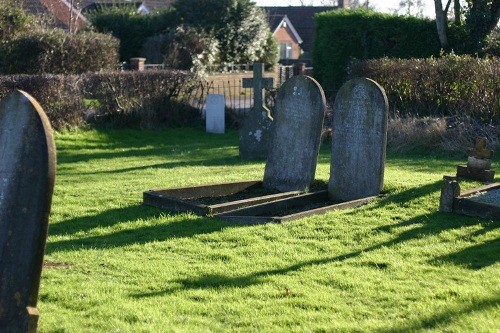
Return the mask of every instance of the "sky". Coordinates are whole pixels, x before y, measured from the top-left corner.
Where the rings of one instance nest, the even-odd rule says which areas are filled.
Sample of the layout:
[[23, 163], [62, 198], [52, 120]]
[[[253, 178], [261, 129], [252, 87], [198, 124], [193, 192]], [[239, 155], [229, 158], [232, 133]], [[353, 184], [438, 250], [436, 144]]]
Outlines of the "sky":
[[[258, 6], [299, 6], [303, 3], [309, 5], [321, 5], [328, 1], [322, 0], [254, 0]], [[370, 0], [369, 2], [371, 6], [375, 7], [377, 11], [388, 13], [393, 13], [394, 9], [397, 9], [401, 0]], [[424, 16], [435, 18], [434, 4], [434, 0], [423, 0], [424, 7]]]

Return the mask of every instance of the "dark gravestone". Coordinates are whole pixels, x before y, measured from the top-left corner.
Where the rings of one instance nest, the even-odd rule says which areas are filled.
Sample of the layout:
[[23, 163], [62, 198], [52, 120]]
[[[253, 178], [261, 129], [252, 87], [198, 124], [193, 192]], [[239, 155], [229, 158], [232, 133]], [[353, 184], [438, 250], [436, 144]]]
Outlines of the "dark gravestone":
[[384, 89], [372, 80], [364, 78], [356, 78], [345, 83], [336, 95], [333, 111], [332, 145], [330, 178], [328, 188], [330, 200], [348, 201], [378, 195], [383, 188], [384, 171], [386, 150], [387, 132], [388, 102]]
[[320, 85], [312, 78], [305, 76], [295, 76], [284, 83], [278, 92], [276, 103], [276, 113], [271, 130], [268, 158], [265, 169], [263, 184], [266, 188], [284, 192], [298, 190], [303, 191], [308, 190], [314, 180], [323, 122], [326, 106], [324, 93]]
[[38, 318], [37, 301], [48, 226], [48, 221], [54, 184], [56, 163], [54, 142], [50, 124], [40, 105], [25, 92], [18, 91], [11, 94], [0, 102], [0, 332], [36, 332]]
[[244, 78], [242, 83], [244, 88], [252, 88], [254, 99], [253, 108], [247, 115], [239, 132], [239, 153], [241, 158], [246, 159], [266, 158], [268, 153], [269, 140], [270, 134], [270, 129], [273, 119], [271, 115], [271, 111], [264, 105], [264, 94], [263, 89], [269, 88], [273, 88], [273, 78], [263, 78], [264, 67], [264, 63], [254, 63], [253, 74], [253, 78]]

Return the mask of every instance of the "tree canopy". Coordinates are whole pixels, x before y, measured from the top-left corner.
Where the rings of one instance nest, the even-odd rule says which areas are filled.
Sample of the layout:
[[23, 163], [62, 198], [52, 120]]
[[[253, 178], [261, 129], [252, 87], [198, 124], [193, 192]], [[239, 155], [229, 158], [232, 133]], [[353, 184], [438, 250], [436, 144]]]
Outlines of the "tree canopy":
[[[441, 45], [446, 51], [449, 47], [448, 34], [448, 13], [452, 4], [454, 8], [455, 25], [463, 27], [463, 32], [466, 36], [466, 42], [464, 53], [479, 53], [485, 46], [485, 42], [488, 36], [495, 28], [498, 24], [500, 17], [500, 0], [466, 0], [465, 5], [462, 5], [459, 0], [449, 0], [445, 3], [441, 0], [434, 0], [435, 6], [437, 31], [440, 39]], [[465, 19], [462, 24], [462, 14]]]
[[[263, 59], [258, 59], [264, 55], [262, 51], [268, 47], [270, 30], [264, 12], [259, 8], [250, 0], [177, 0], [174, 4], [177, 14], [185, 25], [190, 25], [202, 28], [205, 32], [209, 32], [213, 33], [219, 43], [219, 61], [222, 63], [243, 63], [261, 60]], [[277, 48], [275, 51], [277, 57]]]

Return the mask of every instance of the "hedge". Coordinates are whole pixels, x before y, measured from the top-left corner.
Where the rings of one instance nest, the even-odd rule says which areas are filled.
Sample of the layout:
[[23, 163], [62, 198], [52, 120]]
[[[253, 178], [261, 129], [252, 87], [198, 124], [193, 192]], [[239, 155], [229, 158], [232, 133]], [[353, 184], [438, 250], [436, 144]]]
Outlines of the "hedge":
[[414, 59], [394, 59], [386, 58], [363, 61], [353, 61], [348, 68], [349, 78], [356, 77], [368, 77], [376, 81], [383, 86], [387, 94], [392, 112], [417, 117], [431, 116], [436, 117], [458, 116], [463, 117], [472, 117], [486, 123], [500, 124], [500, 58], [485, 59], [469, 56], [458, 56], [451, 54], [440, 58]]
[[438, 56], [440, 52], [440, 46], [434, 21], [412, 17], [406, 17], [379, 13], [366, 10], [336, 10], [327, 12], [316, 15], [316, 32], [313, 58], [314, 76], [322, 85], [326, 92], [332, 94], [344, 83], [347, 76], [346, 68], [349, 62], [354, 58], [362, 60], [385, 57], [404, 58], [425, 58], [431, 56]]
[[43, 73], [60, 74], [76, 74], [94, 71], [107, 70], [115, 70], [119, 64], [118, 56], [119, 40], [109, 35], [91, 32], [74, 33], [70, 34], [58, 29], [24, 36], [8, 42], [0, 46], [0, 51], [4, 53], [2, 71], [8, 74], [39, 74]]
[[203, 87], [203, 82], [199, 80], [197, 76], [189, 72], [181, 71], [155, 71], [137, 72], [130, 71], [126, 72], [92, 73], [78, 75], [55, 75], [51, 74], [33, 75], [10, 75], [0, 76], [0, 99], [16, 89], [24, 90], [33, 96], [42, 106], [55, 130], [62, 130], [75, 127], [81, 127], [86, 125], [87, 121], [97, 124], [133, 127], [151, 128], [165, 126], [176, 126], [197, 125], [200, 120], [199, 109], [190, 105], [196, 105], [197, 99], [200, 95], [199, 87]]

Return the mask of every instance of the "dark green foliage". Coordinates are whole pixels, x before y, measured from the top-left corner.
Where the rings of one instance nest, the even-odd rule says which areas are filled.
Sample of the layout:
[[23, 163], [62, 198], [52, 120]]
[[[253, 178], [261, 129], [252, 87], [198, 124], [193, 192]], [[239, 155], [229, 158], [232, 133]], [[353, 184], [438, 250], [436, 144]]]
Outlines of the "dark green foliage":
[[2, 46], [4, 57], [3, 72], [15, 74], [38, 74], [42, 73], [63, 74], [75, 74], [93, 71], [116, 69], [118, 62], [118, 53], [119, 41], [110, 35], [88, 32], [69, 34], [61, 30], [56, 29], [49, 31], [20, 37], [7, 43]]
[[15, 38], [21, 34], [26, 33], [30, 31], [31, 26], [30, 22], [34, 19], [31, 15], [27, 14], [23, 9], [12, 0], [3, 0], [0, 4], [0, 41], [5, 42]]
[[[220, 63], [247, 63], [259, 60], [265, 60], [270, 61], [275, 59], [262, 57], [263, 50], [270, 47], [268, 38], [269, 28], [267, 21], [263, 12], [260, 8], [256, 7], [255, 3], [249, 0], [177, 0], [174, 5], [178, 14], [182, 19], [184, 24], [187, 24], [202, 28], [207, 32], [213, 32], [219, 43], [219, 59]], [[276, 62], [265, 64], [272, 67]]]
[[203, 72], [208, 64], [213, 63], [217, 50], [217, 42], [213, 35], [191, 26], [185, 26], [181, 25], [168, 33], [154, 36], [149, 38], [144, 44], [142, 53], [150, 63], [157, 64], [163, 64], [170, 68], [184, 70], [189, 70], [197, 72]]
[[162, 33], [171, 28], [175, 28], [180, 22], [179, 18], [173, 10], [169, 10], [147, 15], [140, 15], [129, 9], [125, 8], [112, 7], [94, 12], [88, 16], [93, 26], [97, 31], [105, 33], [110, 33], [120, 40], [120, 61], [127, 61], [131, 58], [139, 56], [143, 45], [149, 37]]
[[417, 59], [404, 60], [384, 58], [380, 59], [354, 62], [349, 66], [350, 77], [368, 77], [376, 81], [385, 88], [389, 101], [391, 111], [408, 116], [423, 117], [427, 116], [440, 117], [447, 116], [470, 117], [475, 118], [487, 123], [500, 124], [500, 58], [484, 59], [468, 56], [457, 56], [452, 54], [439, 58]]
[[421, 19], [414, 17], [407, 17], [385, 14], [364, 10], [337, 10], [319, 14], [316, 18], [316, 32], [313, 61], [314, 65], [314, 75], [326, 91], [331, 93], [339, 88], [345, 81], [347, 74], [346, 70], [348, 62], [353, 58], [364, 60], [368, 59], [386, 57], [409, 58], [422, 58], [439, 55], [440, 46], [434, 22], [427, 19]]

